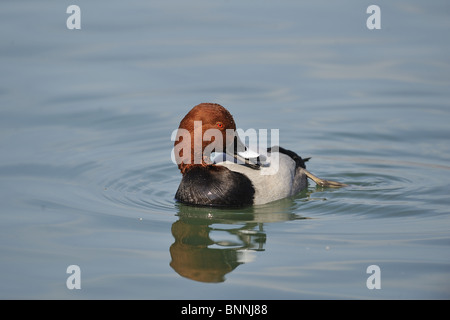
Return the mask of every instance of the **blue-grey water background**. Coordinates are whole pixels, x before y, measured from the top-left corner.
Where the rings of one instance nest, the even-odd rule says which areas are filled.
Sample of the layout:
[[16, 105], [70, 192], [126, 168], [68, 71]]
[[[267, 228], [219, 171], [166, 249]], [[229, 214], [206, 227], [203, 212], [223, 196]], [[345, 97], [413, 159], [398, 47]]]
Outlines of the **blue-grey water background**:
[[[365, 299], [450, 299], [450, 4], [446, 1], [207, 1], [3, 1], [0, 5], [0, 289], [1, 299]], [[223, 210], [187, 207], [173, 201], [181, 176], [171, 159], [171, 134], [187, 111], [200, 102], [217, 102], [230, 109], [240, 129], [280, 129], [280, 145], [311, 159], [307, 168], [318, 176], [347, 183], [350, 187], [339, 189], [319, 189], [312, 183], [298, 196], [259, 207], [236, 210]], [[373, 3], [381, 7], [381, 30], [368, 30], [366, 8]], [[73, 3], [81, 8], [81, 30], [68, 30], [66, 8]], [[81, 272], [81, 289], [67, 289], [68, 265], [79, 265]], [[381, 289], [367, 289], [369, 265], [380, 266]]]

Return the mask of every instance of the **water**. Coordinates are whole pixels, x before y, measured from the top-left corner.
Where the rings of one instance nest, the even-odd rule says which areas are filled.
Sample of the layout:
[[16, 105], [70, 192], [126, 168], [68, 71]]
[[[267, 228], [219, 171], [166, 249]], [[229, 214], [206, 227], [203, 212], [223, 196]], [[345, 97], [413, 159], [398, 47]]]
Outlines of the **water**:
[[[380, 31], [366, 29], [367, 6], [359, 1], [302, 3], [294, 1], [271, 2], [191, 1], [109, 3], [105, 1], [76, 1], [81, 9], [81, 30], [66, 29], [67, 4], [50, 1], [3, 1], [0, 7], [0, 151], [0, 220], [0, 298], [5, 299], [101, 299], [105, 298], [170, 299], [379, 299], [448, 299], [450, 295], [450, 164], [450, 80], [449, 5], [445, 0], [424, 4], [419, 1], [376, 1], [382, 10]], [[310, 159], [308, 169], [320, 177], [348, 183], [349, 187], [341, 189], [322, 189], [311, 183], [306, 191], [293, 198], [258, 207], [235, 210], [195, 208], [176, 203], [173, 198], [181, 177], [171, 160], [171, 134], [187, 111], [200, 102], [217, 102], [229, 108], [240, 129], [280, 129], [280, 144]], [[81, 267], [81, 289], [68, 290], [66, 269], [72, 264]], [[379, 265], [381, 289], [368, 289], [366, 282], [371, 274], [366, 272], [369, 265]]]

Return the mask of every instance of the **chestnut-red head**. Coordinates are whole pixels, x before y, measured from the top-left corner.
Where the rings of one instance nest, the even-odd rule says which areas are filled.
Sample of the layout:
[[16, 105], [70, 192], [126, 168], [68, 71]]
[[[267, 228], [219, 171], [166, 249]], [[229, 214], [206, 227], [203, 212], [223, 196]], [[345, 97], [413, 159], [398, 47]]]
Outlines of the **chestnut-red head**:
[[211, 103], [201, 103], [191, 109], [181, 121], [178, 129], [177, 136], [174, 146], [175, 156], [179, 169], [183, 173], [191, 167], [197, 165], [205, 166], [210, 164], [210, 155], [212, 151], [219, 152], [225, 152], [227, 146], [234, 141], [236, 125], [232, 116], [228, 110], [219, 104]]

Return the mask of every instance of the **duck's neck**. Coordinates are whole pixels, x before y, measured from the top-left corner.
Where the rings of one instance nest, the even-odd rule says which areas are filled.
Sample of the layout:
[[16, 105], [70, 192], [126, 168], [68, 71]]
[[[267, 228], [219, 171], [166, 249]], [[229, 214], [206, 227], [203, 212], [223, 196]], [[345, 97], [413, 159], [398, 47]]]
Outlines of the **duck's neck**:
[[178, 166], [180, 170], [183, 175], [188, 171], [194, 167], [204, 167], [213, 165], [213, 164], [209, 158], [210, 157], [204, 156], [202, 156], [201, 159], [202, 159], [201, 163], [196, 163], [195, 164], [194, 159], [191, 159], [190, 163], [187, 163], [181, 162]]

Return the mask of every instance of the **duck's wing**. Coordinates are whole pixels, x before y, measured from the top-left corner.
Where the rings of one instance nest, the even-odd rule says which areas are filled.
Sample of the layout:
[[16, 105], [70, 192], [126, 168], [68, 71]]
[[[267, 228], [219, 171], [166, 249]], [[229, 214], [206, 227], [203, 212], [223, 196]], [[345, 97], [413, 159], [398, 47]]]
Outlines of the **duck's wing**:
[[311, 159], [310, 157], [306, 158], [301, 157], [293, 151], [282, 148], [283, 147], [275, 146], [277, 147], [268, 148], [268, 152], [278, 151], [285, 154], [289, 156], [296, 162], [296, 167], [298, 168], [299, 167], [303, 168], [305, 173], [308, 178], [312, 180], [318, 185], [326, 187], [344, 187], [349, 185], [347, 185], [339, 182], [328, 180], [322, 179], [314, 175], [308, 171], [307, 172], [305, 163], [306, 162]]

